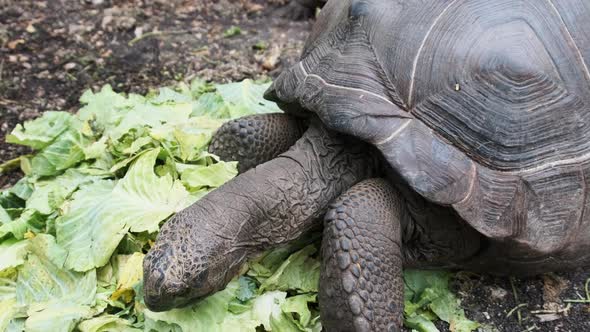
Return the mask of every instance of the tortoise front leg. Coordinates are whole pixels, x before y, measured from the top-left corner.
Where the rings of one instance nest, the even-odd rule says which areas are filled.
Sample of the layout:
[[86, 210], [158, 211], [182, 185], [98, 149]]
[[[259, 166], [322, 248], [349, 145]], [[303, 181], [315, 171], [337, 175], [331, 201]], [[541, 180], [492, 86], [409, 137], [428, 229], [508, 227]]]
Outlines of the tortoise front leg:
[[259, 114], [246, 116], [229, 121], [222, 125], [213, 136], [208, 152], [218, 155], [223, 161], [238, 161], [238, 172], [242, 173], [258, 165], [273, 159], [290, 148], [303, 134], [304, 126], [302, 121], [283, 113], [273, 113], [269, 114]]
[[355, 185], [333, 203], [325, 217], [325, 226], [322, 247], [322, 267], [320, 285], [320, 307], [323, 326], [329, 331], [399, 331], [403, 321], [403, 292], [401, 238], [402, 226], [410, 220], [405, 203], [396, 189], [384, 179], [370, 179]]
[[144, 259], [144, 297], [146, 305], [152, 310], [161, 311], [185, 305], [192, 301], [224, 288], [250, 256], [296, 239], [315, 226], [315, 221], [325, 214], [330, 203], [347, 189], [361, 180], [375, 176], [378, 169], [377, 158], [371, 148], [363, 143], [327, 130], [319, 123], [313, 123], [299, 141], [288, 151], [276, 158], [238, 176], [210, 193], [188, 208], [178, 213], [162, 227], [155, 244]]

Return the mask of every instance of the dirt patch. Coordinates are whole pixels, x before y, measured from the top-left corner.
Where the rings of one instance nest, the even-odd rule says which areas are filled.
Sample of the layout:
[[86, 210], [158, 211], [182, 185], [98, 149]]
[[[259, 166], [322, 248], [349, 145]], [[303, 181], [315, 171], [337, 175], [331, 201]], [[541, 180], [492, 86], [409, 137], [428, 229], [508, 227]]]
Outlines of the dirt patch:
[[[193, 1], [147, 0], [143, 1], [73, 0], [16, 0], [12, 1], [0, 0], [0, 137], [4, 137], [16, 124], [35, 117], [47, 110], [62, 110], [75, 111], [78, 107], [78, 99], [84, 90], [110, 84], [118, 91], [144, 93], [149, 89], [197, 77], [218, 82], [273, 76], [296, 61], [312, 22], [294, 22], [277, 17], [275, 13], [282, 1], [247, 0]], [[489, 326], [486, 331], [585, 331], [590, 331], [590, 305], [582, 303], [572, 303], [569, 308], [565, 300], [586, 297], [584, 285], [590, 274], [587, 270], [521, 280], [459, 273], [454, 286], [469, 317]], [[0, 163], [29, 152], [22, 148], [5, 144], [2, 139], [0, 143]], [[22, 175], [16, 172], [0, 178], [0, 188], [8, 186]], [[441, 330], [449, 329], [441, 323]]]
[[[274, 15], [282, 1], [181, 1], [147, 0], [143, 1], [71, 0], [36, 1], [32, 0], [0, 1], [0, 137], [4, 137], [16, 124], [37, 116], [45, 110], [77, 110], [79, 96], [88, 88], [96, 89], [105, 84], [111, 84], [116, 91], [143, 93], [153, 88], [197, 77], [216, 82], [225, 82], [253, 78], [274, 77], [284, 68], [295, 62], [312, 22], [293, 22]], [[0, 142], [0, 163], [29, 151]], [[0, 189], [15, 181], [20, 175], [16, 173], [0, 178]]]
[[568, 303], [564, 301], [586, 297], [584, 286], [590, 275], [586, 269], [567, 273], [551, 274], [525, 279], [473, 275], [465, 272], [459, 273], [455, 283], [455, 288], [466, 311], [468, 317], [501, 331], [511, 332], [530, 331], [590, 331], [590, 304]]

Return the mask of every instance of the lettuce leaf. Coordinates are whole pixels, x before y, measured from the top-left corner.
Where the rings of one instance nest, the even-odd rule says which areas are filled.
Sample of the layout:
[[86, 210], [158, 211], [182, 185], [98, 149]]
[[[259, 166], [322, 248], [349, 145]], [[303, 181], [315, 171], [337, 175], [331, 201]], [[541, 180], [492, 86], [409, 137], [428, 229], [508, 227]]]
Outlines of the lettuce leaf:
[[15, 268], [23, 264], [25, 260], [27, 254], [28, 240], [23, 240], [9, 239], [0, 243], [0, 276], [6, 273], [6, 270], [10, 268]]
[[318, 259], [310, 257], [317, 252], [315, 245], [310, 245], [292, 255], [280, 265], [276, 272], [267, 279], [263, 281], [260, 290], [262, 292], [266, 290], [295, 290], [302, 293], [315, 292], [317, 293], [319, 284], [320, 263]]
[[196, 165], [188, 168], [182, 173], [181, 178], [182, 182], [189, 188], [196, 190], [200, 189], [204, 187], [211, 188], [216, 188], [233, 178], [238, 174], [237, 166], [237, 162], [225, 162], [221, 161], [208, 166]]
[[8, 212], [0, 204], [0, 225], [7, 223], [12, 221], [12, 218]]
[[127, 303], [133, 302], [134, 292], [134, 287], [142, 280], [143, 274], [142, 266], [144, 254], [140, 252], [136, 252], [131, 255], [120, 255], [124, 262], [119, 273], [116, 291], [112, 294], [111, 299], [117, 301], [120, 297]]
[[132, 323], [125, 319], [123, 319], [114, 315], [105, 315], [86, 320], [80, 323], [77, 328], [82, 332], [108, 332], [112, 331], [123, 332], [138, 332], [142, 330], [132, 327]]
[[45, 148], [31, 159], [31, 169], [26, 173], [40, 177], [56, 175], [80, 162], [85, 159], [84, 148], [91, 143], [89, 139], [80, 132], [75, 129], [70, 129], [58, 137], [55, 141]]
[[257, 84], [251, 80], [247, 79], [241, 82], [232, 83], [216, 86], [217, 92], [223, 101], [227, 109], [230, 118], [235, 118], [254, 113], [265, 113], [282, 112], [275, 103], [260, 98], [269, 87], [271, 83]]
[[134, 95], [134, 99], [129, 102], [131, 106], [129, 111], [122, 117], [118, 125], [111, 128], [107, 128], [107, 134], [111, 139], [116, 140], [120, 138], [134, 128], [147, 127], [155, 128], [164, 124], [182, 124], [187, 122], [192, 111], [192, 105], [189, 103], [161, 104], [157, 104], [140, 96]]
[[317, 294], [313, 293], [308, 294], [303, 294], [287, 298], [281, 306], [281, 309], [287, 316], [301, 331], [314, 330], [318, 329], [321, 330], [319, 322], [312, 322], [312, 318], [318, 314], [312, 316], [312, 312], [309, 307], [309, 304], [313, 304], [317, 303]]
[[125, 104], [127, 99], [122, 95], [114, 92], [110, 85], [105, 85], [99, 92], [95, 93], [90, 90], [85, 91], [79, 101], [84, 105], [79, 111], [77, 115], [80, 120], [91, 122], [98, 131], [102, 131], [115, 126], [119, 123], [124, 115], [128, 110]]
[[6, 331], [9, 325], [13, 319], [19, 316], [19, 309], [16, 304], [16, 284], [13, 280], [5, 278], [0, 278], [0, 331]]
[[106, 264], [123, 237], [128, 231], [135, 232], [156, 232], [159, 228], [159, 223], [184, 207], [189, 194], [179, 181], [169, 176], [158, 177], [154, 172], [154, 166], [160, 150], [154, 149], [145, 153], [135, 161], [123, 179], [116, 182], [104, 180], [82, 188], [75, 194], [68, 211], [56, 221], [57, 240], [69, 253], [65, 266], [78, 271], [86, 271]]
[[182, 331], [201, 332], [248, 331], [256, 331], [256, 327], [263, 326], [268, 331], [272, 331], [270, 323], [270, 315], [281, 315], [280, 305], [285, 301], [287, 293], [278, 291], [267, 292], [254, 299], [249, 310], [237, 315], [228, 311], [228, 303], [235, 298], [235, 294], [239, 287], [237, 280], [234, 280], [222, 291], [210, 296], [195, 304], [186, 308], [174, 309], [167, 312], [156, 313], [146, 310], [145, 315], [146, 319], [163, 322], [173, 326], [177, 325]]
[[25, 330], [32, 332], [65, 331], [69, 332], [74, 330], [78, 323], [84, 318], [88, 318], [92, 316], [93, 312], [89, 306], [71, 304], [67, 304], [52, 306], [40, 311], [29, 312], [29, 316], [25, 323]]
[[71, 123], [72, 115], [66, 112], [53, 112], [46, 112], [40, 117], [34, 120], [26, 122], [22, 125], [17, 125], [15, 129], [6, 138], [6, 142], [16, 144], [25, 145], [37, 150], [43, 149], [50, 144], [61, 134], [68, 129]]
[[18, 305], [28, 306], [30, 312], [38, 312], [56, 305], [55, 311], [62, 305], [93, 305], [96, 292], [96, 273], [94, 269], [84, 273], [80, 273], [67, 270], [62, 267], [68, 253], [63, 249], [59, 247], [52, 235], [40, 234], [29, 241], [29, 254], [26, 261], [18, 270], [18, 276], [16, 288], [16, 297]]
[[432, 323], [432, 318], [436, 317], [450, 324], [450, 328], [452, 332], [470, 332], [477, 329], [480, 325], [476, 322], [470, 320], [465, 317], [464, 311], [460, 306], [459, 301], [449, 288], [449, 284], [452, 274], [444, 271], [430, 271], [404, 270], [405, 292], [405, 305], [404, 309], [405, 317], [405, 325], [422, 332], [439, 331]]
[[58, 209], [65, 201], [79, 186], [104, 178], [104, 176], [95, 176], [86, 174], [77, 169], [69, 169], [62, 175], [51, 179], [34, 182], [34, 191], [26, 203], [26, 207], [37, 211], [42, 214], [49, 215]]
[[42, 215], [37, 211], [33, 209], [25, 209], [22, 213], [18, 218], [12, 221], [6, 223], [0, 226], [0, 240], [7, 237], [11, 236], [17, 239], [24, 239], [25, 233], [29, 230], [33, 230], [40, 231], [44, 224], [46, 217]]
[[0, 301], [0, 331], [6, 331], [11, 321], [15, 316], [17, 312], [16, 303], [16, 299], [7, 299], [9, 300]]

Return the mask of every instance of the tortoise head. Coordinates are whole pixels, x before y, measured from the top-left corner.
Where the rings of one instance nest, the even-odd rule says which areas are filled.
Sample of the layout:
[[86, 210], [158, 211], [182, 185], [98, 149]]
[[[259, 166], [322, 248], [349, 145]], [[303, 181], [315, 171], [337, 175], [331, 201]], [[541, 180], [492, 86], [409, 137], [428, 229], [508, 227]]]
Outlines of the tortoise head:
[[165, 224], [155, 246], [149, 251], [144, 260], [144, 302], [151, 311], [163, 311], [184, 306], [224, 288], [233, 276], [237, 274], [245, 259], [245, 253], [241, 249], [232, 248], [232, 242], [201, 229], [197, 231], [191, 230], [196, 223], [190, 223], [182, 212]]

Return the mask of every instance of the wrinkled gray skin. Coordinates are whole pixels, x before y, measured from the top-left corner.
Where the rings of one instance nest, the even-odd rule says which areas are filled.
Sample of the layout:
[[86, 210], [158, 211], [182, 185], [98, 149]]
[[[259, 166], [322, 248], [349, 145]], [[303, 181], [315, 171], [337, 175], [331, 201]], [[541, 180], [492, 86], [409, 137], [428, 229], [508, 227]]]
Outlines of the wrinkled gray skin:
[[[256, 167], [251, 169], [240, 168], [243, 173], [177, 215], [163, 226], [156, 243], [144, 261], [145, 302], [150, 309], [160, 311], [182, 306], [221, 289], [234, 277], [249, 257], [294, 240], [318, 225], [318, 220], [324, 219], [323, 264], [321, 276], [320, 298], [323, 325], [330, 331], [344, 331], [397, 330], [402, 322], [403, 299], [402, 266], [454, 266], [453, 262], [470, 256], [479, 248], [479, 235], [462, 223], [451, 210], [429, 204], [392, 178], [385, 180], [390, 173], [377, 150], [355, 138], [329, 131], [314, 117], [304, 120], [281, 114], [250, 116], [227, 123], [216, 134], [210, 147], [211, 152]], [[272, 151], [261, 147], [256, 154], [251, 146], [274, 146]]]
[[327, 331], [398, 331], [402, 323], [403, 301], [402, 268], [407, 267], [461, 268], [503, 274], [531, 274], [590, 265], [590, 176], [590, 95], [586, 65], [590, 38], [579, 31], [587, 31], [590, 7], [580, 0], [558, 2], [523, 0], [473, 0], [468, 3], [447, 1], [329, 0], [319, 17], [299, 63], [280, 75], [266, 95], [288, 114], [256, 115], [228, 122], [214, 136], [210, 150], [225, 160], [239, 160], [241, 174], [168, 221], [144, 261], [145, 302], [152, 311], [182, 306], [225, 287], [249, 257], [299, 238], [323, 220], [322, 263], [319, 299], [323, 325]]

